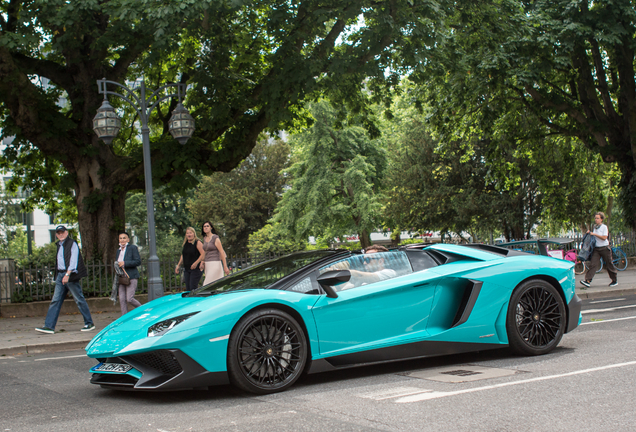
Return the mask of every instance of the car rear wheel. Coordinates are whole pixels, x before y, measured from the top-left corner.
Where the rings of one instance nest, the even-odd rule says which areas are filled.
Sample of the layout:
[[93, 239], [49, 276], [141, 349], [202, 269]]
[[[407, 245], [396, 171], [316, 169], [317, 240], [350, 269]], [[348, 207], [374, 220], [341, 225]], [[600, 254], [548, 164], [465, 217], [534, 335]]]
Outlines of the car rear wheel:
[[229, 340], [228, 355], [228, 373], [233, 384], [246, 391], [258, 394], [266, 394], [282, 391], [293, 385], [300, 376], [306, 364], [308, 352], [306, 337], [302, 328], [294, 318], [281, 310], [273, 309], [265, 309], [251, 312], [241, 319], [232, 332]]
[[564, 301], [553, 285], [543, 280], [531, 280], [523, 283], [514, 290], [508, 308], [506, 325], [510, 348], [517, 353], [524, 355], [542, 355], [550, 352], [558, 345], [564, 333], [566, 324], [566, 313]]

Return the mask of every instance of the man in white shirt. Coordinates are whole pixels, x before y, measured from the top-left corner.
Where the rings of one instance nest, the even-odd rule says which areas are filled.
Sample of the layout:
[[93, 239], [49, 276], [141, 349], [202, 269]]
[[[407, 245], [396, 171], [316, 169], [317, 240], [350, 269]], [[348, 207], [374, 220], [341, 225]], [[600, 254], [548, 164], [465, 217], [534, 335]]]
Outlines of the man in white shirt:
[[596, 244], [592, 253], [591, 260], [591, 264], [586, 274], [585, 279], [581, 281], [582, 286], [589, 287], [596, 272], [600, 266], [600, 258], [602, 257], [607, 267], [606, 268], [611, 280], [610, 287], [614, 287], [618, 285], [617, 280], [617, 270], [612, 262], [612, 254], [608, 239], [609, 234], [607, 226], [603, 223], [605, 215], [602, 211], [595, 214], [595, 227], [592, 232], [588, 231], [592, 236], [596, 237]]
[[[363, 271], [351, 270], [352, 279], [357, 280], [356, 286], [395, 278], [397, 274], [395, 270], [385, 267], [385, 261], [380, 252], [387, 252], [388, 249], [380, 245], [372, 245], [364, 251], [365, 253], [363, 260], [369, 271]], [[369, 256], [376, 253], [377, 255]]]

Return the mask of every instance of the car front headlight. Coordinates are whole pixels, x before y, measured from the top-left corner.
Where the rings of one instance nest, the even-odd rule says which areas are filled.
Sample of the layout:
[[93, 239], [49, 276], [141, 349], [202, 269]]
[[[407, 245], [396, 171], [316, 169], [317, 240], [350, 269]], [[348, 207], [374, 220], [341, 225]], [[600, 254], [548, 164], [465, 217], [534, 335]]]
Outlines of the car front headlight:
[[187, 319], [200, 312], [191, 313], [175, 317], [156, 323], [149, 327], [148, 330], [147, 336], [150, 337], [162, 336], [173, 328]]

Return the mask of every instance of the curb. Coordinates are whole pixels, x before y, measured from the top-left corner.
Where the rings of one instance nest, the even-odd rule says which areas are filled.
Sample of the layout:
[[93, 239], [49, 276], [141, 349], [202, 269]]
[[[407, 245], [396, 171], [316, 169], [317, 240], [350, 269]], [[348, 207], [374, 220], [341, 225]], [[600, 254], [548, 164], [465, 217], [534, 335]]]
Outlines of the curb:
[[582, 299], [593, 299], [610, 297], [615, 296], [633, 295], [636, 294], [636, 288], [631, 288], [627, 289], [620, 289], [603, 291], [591, 292], [586, 292], [586, 290], [580, 290], [576, 292], [577, 296]]
[[29, 354], [54, 353], [83, 349], [91, 340], [86, 341], [79, 341], [57, 342], [45, 344], [24, 345], [20, 346], [4, 348], [0, 349], [0, 356], [9, 356]]

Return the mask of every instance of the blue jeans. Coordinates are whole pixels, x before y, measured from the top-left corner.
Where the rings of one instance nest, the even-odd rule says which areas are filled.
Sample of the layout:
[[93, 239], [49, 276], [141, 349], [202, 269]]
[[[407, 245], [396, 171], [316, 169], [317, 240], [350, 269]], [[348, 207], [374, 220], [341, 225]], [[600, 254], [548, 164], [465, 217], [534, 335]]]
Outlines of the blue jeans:
[[87, 302], [83, 295], [81, 285], [79, 282], [69, 282], [65, 285], [61, 282], [65, 274], [63, 271], [58, 273], [56, 280], [55, 291], [45, 319], [45, 327], [52, 329], [55, 329], [56, 324], [65, 298], [69, 290], [70, 291], [84, 319], [85, 324], [88, 325], [94, 324], [91, 316]]

